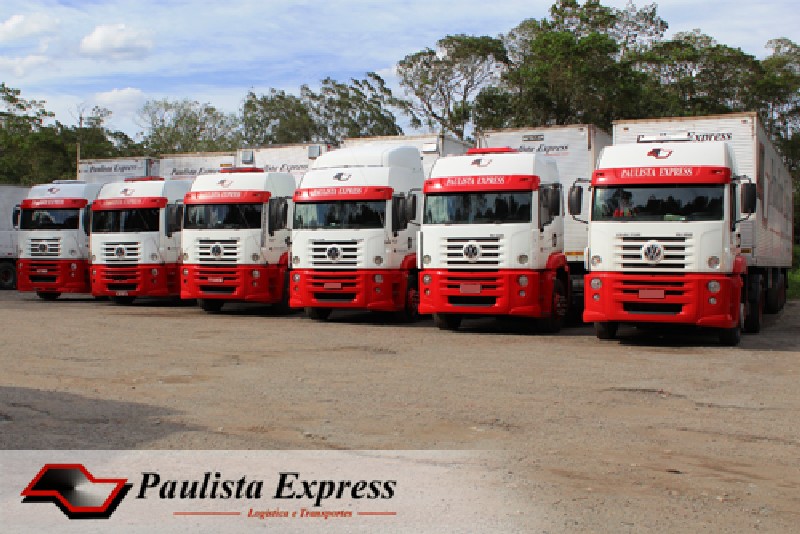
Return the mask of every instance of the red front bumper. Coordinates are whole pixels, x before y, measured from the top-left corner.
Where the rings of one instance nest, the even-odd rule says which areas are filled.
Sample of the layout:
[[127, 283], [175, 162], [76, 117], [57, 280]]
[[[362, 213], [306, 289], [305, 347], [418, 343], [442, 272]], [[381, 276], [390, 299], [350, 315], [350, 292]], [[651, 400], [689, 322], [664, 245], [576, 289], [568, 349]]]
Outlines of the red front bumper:
[[[556, 275], [555, 271], [510, 270], [487, 272], [470, 272], [443, 270], [424, 270], [419, 273], [420, 300], [419, 309], [420, 314], [440, 313], [538, 317], [545, 317], [551, 315], [553, 282]], [[520, 276], [528, 277], [525, 285], [520, 284]], [[424, 283], [427, 276], [431, 276], [429, 282]]]
[[182, 299], [219, 299], [229, 301], [240, 301], [275, 304], [283, 298], [285, 266], [269, 265], [249, 265], [215, 266], [191, 265], [183, 264], [181, 268], [181, 287], [180, 294]]
[[91, 293], [95, 296], [163, 297], [172, 297], [179, 296], [178, 264], [150, 264], [120, 265], [92, 264], [91, 269]]
[[[740, 298], [742, 285], [741, 276], [725, 274], [650, 275], [594, 272], [584, 276], [585, 305], [583, 317], [584, 322], [664, 323], [691, 324], [704, 327], [731, 328], [739, 322]], [[707, 286], [712, 279], [720, 283], [720, 290], [713, 294]], [[593, 290], [591, 284], [592, 279], [598, 279], [603, 286]]]
[[19, 259], [17, 263], [18, 275], [17, 287], [20, 292], [78, 293], [89, 293], [90, 289], [88, 260], [84, 259], [78, 260], [59, 260]]
[[[294, 270], [290, 271], [290, 307], [295, 308], [311, 307], [364, 309], [389, 312], [402, 310], [405, 306], [408, 272], [403, 270], [369, 270], [347, 271]], [[374, 281], [377, 274], [382, 277], [381, 283]], [[299, 280], [295, 280], [299, 275]]]

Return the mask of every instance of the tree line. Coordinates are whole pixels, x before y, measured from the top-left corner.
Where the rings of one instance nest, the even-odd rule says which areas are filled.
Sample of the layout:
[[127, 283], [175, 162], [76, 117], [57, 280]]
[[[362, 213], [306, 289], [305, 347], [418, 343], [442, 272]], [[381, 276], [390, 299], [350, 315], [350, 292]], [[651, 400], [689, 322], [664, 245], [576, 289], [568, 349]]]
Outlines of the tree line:
[[609, 130], [613, 120], [756, 111], [783, 154], [798, 186], [800, 177], [800, 81], [800, 46], [788, 39], [779, 37], [766, 43], [771, 54], [760, 60], [697, 30], [664, 38], [669, 25], [658, 15], [656, 3], [639, 8], [632, 3], [621, 9], [605, 6], [598, 0], [558, 0], [543, 19], [528, 18], [501, 36], [451, 35], [396, 62], [396, 70], [402, 94], [395, 94], [376, 72], [344, 82], [326, 77], [316, 90], [304, 84], [295, 95], [273, 88], [262, 94], [248, 91], [237, 114], [192, 99], [147, 101], [137, 115], [142, 130], [136, 139], [107, 127], [110, 111], [99, 107], [78, 110], [78, 126], [65, 126], [47, 109], [44, 101], [24, 99], [19, 90], [0, 82], [0, 182], [29, 184], [76, 176], [76, 157], [88, 159], [206, 151], [229, 151], [240, 147], [293, 143], [336, 143], [347, 137], [403, 134], [401, 123], [466, 139], [484, 129], [590, 123]]

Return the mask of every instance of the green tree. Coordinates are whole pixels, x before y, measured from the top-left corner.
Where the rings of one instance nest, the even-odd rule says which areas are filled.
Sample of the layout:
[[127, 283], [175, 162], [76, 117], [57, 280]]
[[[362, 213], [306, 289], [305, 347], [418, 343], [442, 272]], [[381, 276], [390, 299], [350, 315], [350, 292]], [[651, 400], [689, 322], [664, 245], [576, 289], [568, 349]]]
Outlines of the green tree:
[[139, 112], [140, 125], [144, 128], [143, 148], [150, 156], [165, 153], [223, 151], [235, 150], [241, 143], [241, 128], [239, 118], [234, 114], [227, 114], [220, 111], [209, 103], [201, 103], [187, 99], [176, 101], [163, 100], [146, 102]]
[[269, 94], [258, 96], [251, 91], [247, 94], [242, 108], [243, 142], [250, 146], [261, 146], [274, 144], [307, 143], [321, 141], [324, 136], [320, 128], [313, 118], [307, 103], [303, 99], [276, 89], [270, 89]]

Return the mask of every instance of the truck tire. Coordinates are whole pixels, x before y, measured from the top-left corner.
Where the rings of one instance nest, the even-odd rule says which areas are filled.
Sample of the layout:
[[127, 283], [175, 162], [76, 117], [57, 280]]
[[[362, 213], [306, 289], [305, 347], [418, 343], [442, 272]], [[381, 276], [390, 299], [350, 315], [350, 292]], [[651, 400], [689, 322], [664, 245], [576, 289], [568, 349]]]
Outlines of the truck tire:
[[406, 289], [405, 300], [403, 309], [395, 313], [395, 317], [399, 322], [410, 323], [418, 321], [420, 317], [418, 310], [419, 302], [418, 277], [413, 274], [409, 274], [408, 276]]
[[765, 305], [764, 312], [772, 314], [777, 313], [782, 309], [784, 302], [784, 298], [786, 290], [786, 282], [782, 270], [776, 269], [776, 273], [773, 282], [773, 287], [767, 289], [766, 292]]
[[284, 315], [288, 314], [292, 311], [289, 304], [290, 296], [289, 279], [289, 275], [288, 270], [285, 274], [284, 279], [283, 291], [281, 299], [276, 303], [272, 307], [273, 311], [279, 314]]
[[305, 312], [308, 317], [314, 320], [320, 321], [324, 321], [328, 319], [332, 312], [331, 308], [310, 307], [306, 307]]
[[0, 265], [0, 289], [5, 290], [12, 290], [16, 288], [16, 268], [13, 263], [3, 262]]
[[559, 332], [565, 320], [569, 308], [566, 288], [560, 279], [554, 280], [553, 291], [551, 297], [551, 316], [540, 320], [539, 325], [541, 331], [545, 333], [555, 333]]
[[119, 305], [128, 305], [132, 304], [136, 297], [128, 296], [113, 296], [109, 298], [114, 304]]
[[53, 301], [59, 298], [61, 294], [60, 292], [37, 292], [37, 296], [41, 299], [47, 301]]
[[459, 329], [462, 319], [461, 315], [453, 314], [433, 314], [434, 323], [440, 330], [455, 331]]
[[757, 333], [761, 330], [765, 301], [761, 274], [753, 274], [748, 277], [747, 306], [747, 312], [744, 323], [743, 330], [746, 333]]
[[198, 299], [198, 303], [202, 310], [209, 313], [216, 313], [220, 312], [224, 304], [224, 301], [219, 299]]
[[618, 327], [618, 323], [614, 322], [595, 322], [594, 325], [595, 333], [597, 338], [603, 340], [610, 340], [615, 338], [617, 333]]
[[738, 323], [735, 327], [727, 329], [721, 329], [718, 334], [719, 338], [720, 345], [731, 347], [739, 345], [741, 340], [741, 329]]

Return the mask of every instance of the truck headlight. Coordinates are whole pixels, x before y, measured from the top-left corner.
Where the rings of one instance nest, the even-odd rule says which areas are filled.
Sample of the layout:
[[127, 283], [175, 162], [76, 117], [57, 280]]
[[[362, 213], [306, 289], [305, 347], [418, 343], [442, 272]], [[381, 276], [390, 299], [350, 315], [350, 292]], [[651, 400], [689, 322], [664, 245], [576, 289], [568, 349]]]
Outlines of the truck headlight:
[[188, 260], [189, 258], [189, 254], [186, 252], [184, 252], [182, 258], [183, 256], [183, 260]]
[[158, 254], [154, 253], [151, 253], [150, 257], [151, 261], [158, 261], [159, 257]]
[[427, 285], [431, 283], [432, 278], [430, 274], [425, 274], [424, 276], [423, 274], [422, 280], [423, 284]]
[[720, 291], [721, 287], [720, 283], [716, 280], [712, 280], [707, 283], [707, 289], [712, 293], [717, 293]]
[[301, 278], [301, 275], [298, 273], [294, 273], [293, 272], [292, 277], [293, 282], [299, 282]]
[[380, 256], [375, 256], [373, 260], [376, 266], [377, 265], [381, 265], [383, 262], [383, 258]]
[[71, 263], [70, 265], [70, 269], [73, 271], [77, 270], [78, 267], [76, 263]]
[[298, 265], [300, 263], [300, 259], [299, 256], [293, 256], [292, 258], [292, 262], [294, 265]]
[[527, 264], [529, 260], [529, 257], [525, 254], [520, 254], [518, 257], [518, 262], [521, 264]]
[[77, 254], [77, 250], [71, 248], [69, 252], [71, 256], [76, 256]]
[[590, 260], [590, 263], [592, 267], [598, 267], [602, 264], [602, 260], [601, 256], [597, 255], [593, 255]]
[[151, 275], [153, 276], [157, 276], [158, 274], [158, 269], [154, 268], [152, 269], [151, 270]]
[[527, 286], [529, 281], [527, 276], [525, 275], [520, 275], [518, 278], [518, 283], [521, 287], [525, 287]]
[[423, 264], [426, 265], [430, 264], [431, 262], [431, 256], [429, 255], [424, 255], [422, 259]]
[[602, 288], [602, 283], [601, 279], [597, 278], [593, 278], [590, 282], [590, 287], [595, 290], [598, 290]]
[[719, 269], [720, 265], [720, 258], [717, 256], [710, 256], [707, 261], [709, 268], [715, 269]]
[[92, 255], [91, 257], [91, 261], [94, 262], [96, 261], [96, 255]]
[[383, 283], [383, 277], [381, 274], [378, 274], [374, 275], [373, 279], [376, 284], [380, 284]]
[[251, 274], [253, 279], [259, 279], [260, 277], [260, 272], [257, 270], [253, 270]]
[[259, 254], [255, 253], [254, 252], [251, 256], [252, 261], [256, 262], [257, 261], [258, 261], [260, 257]]

